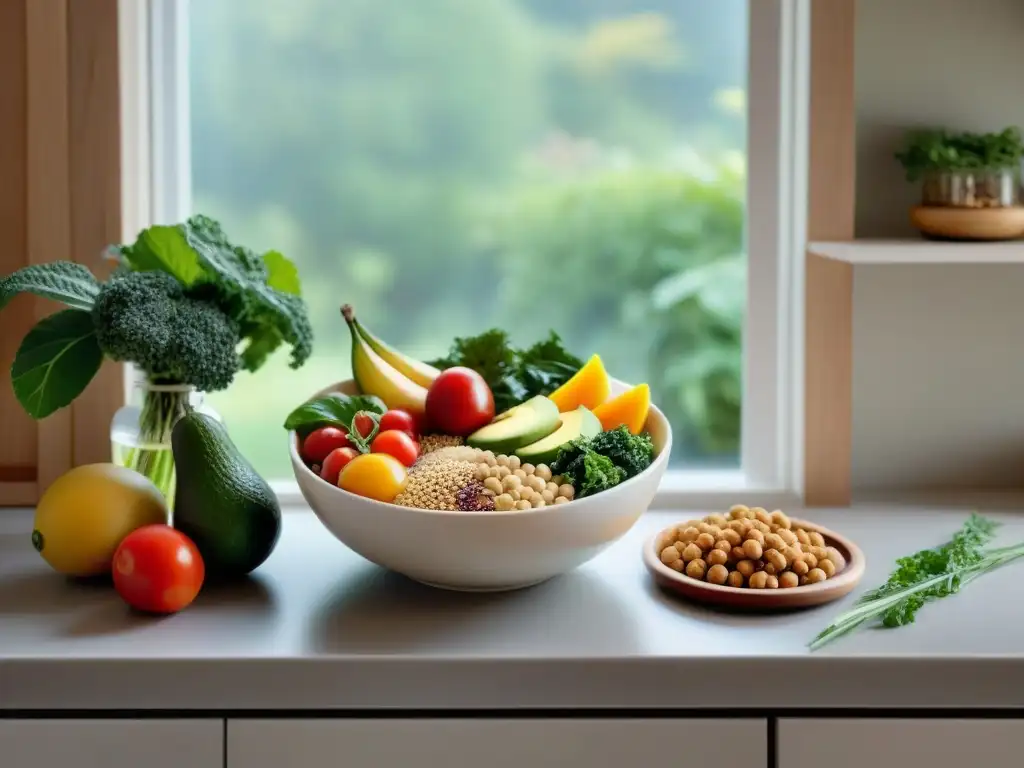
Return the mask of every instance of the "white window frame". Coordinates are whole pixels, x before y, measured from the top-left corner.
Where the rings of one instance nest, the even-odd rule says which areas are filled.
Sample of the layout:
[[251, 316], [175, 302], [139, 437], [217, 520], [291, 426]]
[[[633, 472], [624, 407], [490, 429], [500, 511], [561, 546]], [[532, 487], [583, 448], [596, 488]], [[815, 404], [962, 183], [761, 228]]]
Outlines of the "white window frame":
[[[749, 0], [746, 233], [748, 266], [748, 298], [744, 332], [744, 376], [740, 470], [667, 472], [653, 506], [660, 508], [718, 508], [742, 501], [776, 506], [800, 504], [803, 486], [803, 268], [806, 237], [810, 0]], [[148, 224], [181, 222], [191, 211], [190, 126], [187, 66], [189, 0], [120, 0], [125, 236], [127, 240]], [[282, 505], [304, 504], [294, 481], [273, 481]]]

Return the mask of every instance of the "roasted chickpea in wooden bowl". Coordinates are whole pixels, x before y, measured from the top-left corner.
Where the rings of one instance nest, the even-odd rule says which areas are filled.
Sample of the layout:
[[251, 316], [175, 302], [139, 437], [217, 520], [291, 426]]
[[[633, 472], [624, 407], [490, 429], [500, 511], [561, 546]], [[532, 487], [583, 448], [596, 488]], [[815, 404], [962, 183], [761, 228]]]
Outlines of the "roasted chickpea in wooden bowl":
[[664, 529], [645, 543], [643, 553], [645, 565], [659, 585], [696, 601], [733, 608], [788, 609], [816, 606], [838, 599], [853, 590], [862, 578], [865, 567], [865, 556], [855, 544], [839, 534], [809, 522], [790, 518], [780, 510], [769, 512], [762, 508], [736, 505], [725, 514], [713, 514]]

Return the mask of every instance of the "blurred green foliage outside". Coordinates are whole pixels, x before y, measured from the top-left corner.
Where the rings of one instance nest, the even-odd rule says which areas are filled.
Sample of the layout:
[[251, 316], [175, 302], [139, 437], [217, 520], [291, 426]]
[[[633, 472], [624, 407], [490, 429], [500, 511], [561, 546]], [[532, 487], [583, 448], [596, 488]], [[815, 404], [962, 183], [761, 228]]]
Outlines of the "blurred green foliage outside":
[[452, 338], [500, 326], [525, 345], [554, 328], [579, 357], [599, 352], [614, 376], [632, 382], [647, 381], [675, 427], [675, 467], [736, 465], [739, 451], [743, 322], [746, 296], [744, 183], [747, 0], [291, 0], [204, 0], [191, 4], [191, 90], [193, 208], [220, 219], [231, 237], [255, 248], [278, 248], [298, 263], [317, 336], [314, 357], [301, 371], [289, 371], [283, 354], [254, 376], [240, 375], [231, 389], [211, 397], [243, 451], [268, 478], [290, 478], [282, 421], [289, 410], [314, 391], [349, 376], [349, 336], [337, 308], [349, 301], [371, 331], [424, 360], [443, 354]]

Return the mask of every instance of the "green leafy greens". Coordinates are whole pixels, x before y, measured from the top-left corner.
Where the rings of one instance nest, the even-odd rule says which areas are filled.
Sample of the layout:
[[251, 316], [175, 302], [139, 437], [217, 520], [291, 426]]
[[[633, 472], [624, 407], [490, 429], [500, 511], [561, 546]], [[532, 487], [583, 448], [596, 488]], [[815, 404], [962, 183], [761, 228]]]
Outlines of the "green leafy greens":
[[21, 293], [28, 293], [60, 302], [72, 309], [85, 310], [91, 309], [101, 285], [85, 266], [70, 262], [55, 262], [50, 264], [41, 264], [28, 266], [0, 280], [0, 309], [4, 308], [14, 297]]
[[89, 312], [79, 309], [66, 309], [42, 319], [24, 338], [11, 370], [12, 387], [18, 400], [28, 412], [42, 418], [71, 403], [86, 387], [100, 368], [103, 357]]
[[0, 280], [0, 310], [18, 294], [27, 293], [61, 302], [70, 309], [42, 321], [23, 339], [12, 369], [13, 389], [24, 410], [38, 420], [69, 404], [86, 388], [104, 358], [134, 363], [155, 383], [190, 385], [209, 392], [226, 388], [239, 370], [257, 371], [281, 344], [291, 345], [291, 366], [298, 369], [311, 355], [313, 337], [294, 264], [275, 250], [261, 255], [230, 242], [216, 221], [200, 215], [174, 226], [156, 225], [141, 231], [134, 243], [110, 247], [120, 265], [108, 281], [100, 283], [85, 265], [64, 261], [28, 266]]
[[998, 523], [973, 513], [949, 542], [937, 547], [923, 550], [898, 560], [896, 568], [885, 583], [861, 596], [853, 609], [839, 617], [812, 640], [809, 647], [812, 652], [874, 620], [881, 628], [894, 628], [913, 623], [919, 610], [928, 602], [955, 594], [965, 585], [998, 567], [1024, 556], [1024, 544], [1001, 548], [987, 549], [995, 534]]
[[624, 425], [615, 429], [600, 433], [592, 438], [579, 438], [562, 447], [551, 467], [552, 473], [564, 475], [577, 490], [578, 497], [589, 496], [612, 487], [641, 472], [652, 463], [654, 455], [653, 443], [649, 434], [632, 435]]
[[566, 350], [559, 335], [552, 330], [546, 338], [523, 350], [514, 347], [505, 331], [495, 328], [475, 336], [455, 339], [447, 356], [429, 363], [441, 370], [458, 366], [469, 367], [482, 375], [494, 395], [496, 412], [501, 412], [534, 396], [550, 394], [567, 381], [582, 367], [584, 362]]
[[366, 412], [378, 415], [384, 414], [387, 409], [383, 401], [373, 395], [362, 395], [350, 396], [340, 393], [333, 393], [309, 401], [299, 406], [289, 414], [284, 423], [284, 429], [305, 434], [320, 427], [327, 426], [342, 427], [350, 431], [353, 419], [358, 412]]
[[1016, 168], [1024, 154], [1024, 140], [1018, 127], [1009, 127], [998, 133], [951, 132], [945, 129], [909, 131], [905, 139], [905, 147], [894, 156], [903, 165], [908, 181], [916, 181], [926, 173], [934, 171], [995, 170]]

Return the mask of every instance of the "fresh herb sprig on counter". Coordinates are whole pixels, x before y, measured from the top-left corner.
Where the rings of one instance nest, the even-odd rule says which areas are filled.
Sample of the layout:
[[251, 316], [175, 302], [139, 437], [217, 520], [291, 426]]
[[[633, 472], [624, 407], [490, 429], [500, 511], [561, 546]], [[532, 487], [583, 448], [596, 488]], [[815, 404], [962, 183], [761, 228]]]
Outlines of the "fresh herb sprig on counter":
[[458, 366], [470, 368], [481, 374], [493, 393], [496, 411], [501, 412], [534, 396], [550, 394], [567, 381], [583, 366], [583, 361], [566, 350], [558, 334], [551, 330], [547, 338], [525, 349], [514, 348], [506, 331], [495, 328], [473, 337], [459, 337], [454, 340], [447, 356], [429, 363], [442, 370]]
[[898, 560], [896, 568], [885, 583], [861, 596], [853, 609], [840, 616], [811, 641], [809, 648], [813, 651], [854, 631], [870, 621], [883, 628], [894, 628], [913, 623], [919, 609], [929, 602], [954, 594], [971, 581], [999, 567], [1024, 556], [1024, 543], [1002, 548], [985, 549], [994, 537], [998, 523], [973, 513], [950, 541], [938, 547], [923, 550]]

